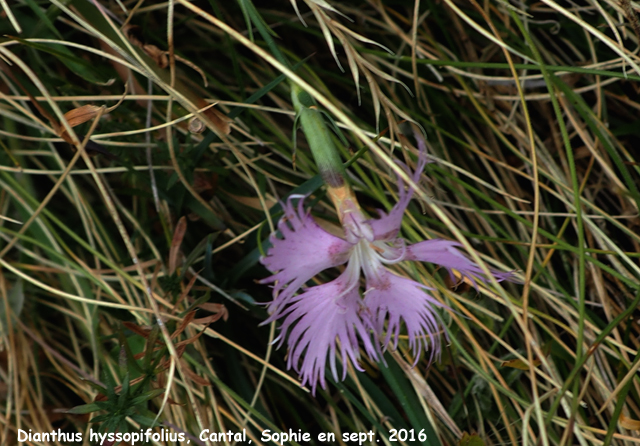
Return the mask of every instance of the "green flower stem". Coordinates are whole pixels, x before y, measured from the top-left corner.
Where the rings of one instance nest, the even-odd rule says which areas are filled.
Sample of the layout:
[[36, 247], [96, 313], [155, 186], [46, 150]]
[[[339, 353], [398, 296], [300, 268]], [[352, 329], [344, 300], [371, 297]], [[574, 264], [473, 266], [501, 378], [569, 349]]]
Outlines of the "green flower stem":
[[306, 137], [316, 163], [320, 174], [327, 186], [334, 188], [342, 187], [346, 184], [345, 169], [332, 138], [329, 130], [326, 125], [322, 113], [316, 108], [314, 99], [296, 84], [292, 84], [292, 99], [298, 120]]

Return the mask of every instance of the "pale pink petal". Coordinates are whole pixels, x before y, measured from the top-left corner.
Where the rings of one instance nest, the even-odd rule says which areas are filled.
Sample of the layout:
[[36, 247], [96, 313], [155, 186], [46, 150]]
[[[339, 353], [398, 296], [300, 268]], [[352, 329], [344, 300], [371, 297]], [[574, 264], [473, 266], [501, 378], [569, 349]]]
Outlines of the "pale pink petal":
[[276, 308], [285, 304], [294, 294], [297, 290], [313, 277], [323, 270], [340, 265], [347, 262], [352, 245], [346, 241], [327, 232], [319, 226], [303, 208], [303, 199], [299, 200], [297, 208], [293, 205], [292, 199], [301, 196], [291, 197], [283, 207], [286, 215], [277, 223], [281, 237], [277, 237], [273, 234], [270, 240], [272, 245], [269, 249], [266, 256], [261, 259], [261, 263], [275, 274], [260, 281], [260, 283], [274, 283], [274, 301], [270, 304]]
[[358, 362], [360, 355], [359, 340], [361, 340], [365, 351], [372, 360], [377, 361], [380, 354], [371, 336], [372, 326], [368, 315], [362, 305], [358, 287], [359, 269], [349, 268], [335, 280], [328, 283], [310, 288], [305, 292], [292, 298], [291, 305], [284, 310], [272, 315], [265, 323], [284, 317], [281, 328], [281, 333], [276, 341], [282, 344], [288, 332], [287, 345], [289, 349], [288, 368], [294, 368], [301, 376], [303, 385], [309, 384], [314, 394], [318, 383], [325, 389], [325, 369], [329, 358], [329, 366], [334, 379], [338, 381], [336, 362], [338, 351], [342, 362], [342, 379], [346, 378], [347, 362], [351, 362], [356, 369], [363, 371]]
[[[477, 286], [476, 280], [485, 281], [484, 277], [484, 273], [480, 267], [466, 257], [456, 248], [461, 243], [440, 239], [435, 239], [417, 243], [406, 248], [406, 253], [405, 260], [410, 260], [428, 262], [436, 264], [446, 268], [453, 279], [452, 268], [458, 271], [465, 277], [470, 280], [473, 286]], [[491, 271], [497, 281], [508, 280], [513, 274], [509, 272], [499, 272], [491, 269]]]
[[[373, 230], [375, 240], [390, 240], [396, 237], [400, 229], [404, 213], [413, 195], [414, 190], [410, 188], [405, 191], [404, 182], [398, 175], [398, 191], [399, 197], [398, 201], [387, 215], [383, 210], [378, 210], [381, 218], [369, 220], [368, 222]], [[424, 168], [428, 161], [426, 153], [426, 148], [424, 148], [424, 141], [418, 139], [420, 148], [419, 157], [415, 172], [412, 172], [401, 162], [397, 162], [415, 183], [417, 184]]]
[[430, 351], [430, 357], [439, 356], [441, 347], [440, 338], [440, 328], [442, 324], [436, 308], [444, 306], [426, 292], [429, 288], [412, 280], [395, 275], [380, 265], [376, 266], [372, 265], [373, 269], [365, 268], [365, 274], [367, 278], [367, 289], [365, 293], [365, 304], [369, 310], [374, 326], [382, 344], [385, 348], [393, 338], [393, 348], [397, 347], [400, 331], [403, 324], [406, 328], [409, 346], [412, 350], [416, 363], [419, 358], [423, 346]]

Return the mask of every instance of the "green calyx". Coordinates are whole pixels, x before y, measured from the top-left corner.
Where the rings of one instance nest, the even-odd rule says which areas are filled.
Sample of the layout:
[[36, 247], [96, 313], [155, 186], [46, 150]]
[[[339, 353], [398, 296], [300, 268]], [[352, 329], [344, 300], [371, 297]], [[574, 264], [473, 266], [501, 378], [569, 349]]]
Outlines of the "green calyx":
[[335, 145], [330, 132], [320, 111], [316, 107], [315, 101], [307, 92], [303, 90], [296, 84], [292, 84], [292, 100], [297, 116], [296, 118], [303, 130], [322, 178], [329, 187], [340, 187], [346, 183], [344, 166]]

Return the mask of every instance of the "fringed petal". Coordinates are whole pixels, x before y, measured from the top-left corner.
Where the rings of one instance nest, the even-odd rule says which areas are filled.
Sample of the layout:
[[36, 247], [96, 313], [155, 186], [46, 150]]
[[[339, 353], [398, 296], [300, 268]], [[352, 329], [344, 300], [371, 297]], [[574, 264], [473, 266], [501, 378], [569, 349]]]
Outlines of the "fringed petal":
[[[399, 197], [398, 201], [388, 214], [379, 209], [380, 219], [373, 219], [368, 222], [373, 230], [375, 240], [390, 240], [396, 238], [400, 229], [404, 213], [413, 195], [413, 188], [409, 188], [405, 190], [404, 181], [398, 175], [398, 191]], [[409, 176], [413, 182], [417, 184], [423, 171], [425, 166], [429, 161], [426, 152], [426, 148], [423, 140], [418, 139], [420, 150], [416, 169], [413, 173], [405, 164], [398, 161], [397, 162]]]
[[[460, 246], [460, 243], [441, 239], [432, 239], [434, 240], [423, 241], [407, 247], [405, 259], [433, 263], [439, 265], [447, 269], [452, 279], [455, 278], [452, 270], [457, 270], [465, 277], [477, 288], [476, 279], [485, 282], [484, 273], [480, 267], [462, 254], [456, 247]], [[491, 270], [497, 281], [509, 280], [513, 275], [509, 272], [502, 272]]]
[[430, 351], [430, 360], [440, 355], [441, 345], [440, 341], [441, 319], [435, 308], [444, 306], [426, 292], [429, 288], [414, 281], [394, 274], [381, 266], [372, 274], [367, 274], [367, 289], [365, 293], [365, 305], [369, 310], [374, 326], [382, 344], [385, 348], [392, 342], [393, 348], [397, 348], [402, 323], [406, 328], [409, 346], [412, 350], [415, 360], [414, 365], [419, 359], [423, 346]]
[[[261, 259], [261, 263], [275, 274], [260, 281], [260, 283], [274, 283], [274, 300], [270, 305], [274, 311], [287, 303], [299, 288], [316, 275], [323, 270], [343, 264], [347, 262], [352, 245], [346, 241], [327, 232], [319, 226], [303, 208], [303, 200], [301, 196], [292, 196], [283, 207], [285, 214], [278, 223], [280, 237], [272, 235], [270, 240], [272, 245], [269, 249], [266, 256]], [[293, 203], [293, 198], [300, 198], [296, 209]]]
[[336, 359], [339, 353], [342, 363], [342, 381], [346, 376], [347, 362], [351, 362], [356, 369], [363, 371], [358, 362], [360, 355], [359, 341], [361, 341], [367, 355], [374, 361], [379, 361], [379, 350], [376, 343], [372, 340], [372, 327], [369, 316], [363, 313], [362, 302], [359, 294], [358, 279], [359, 271], [348, 267], [342, 275], [332, 282], [310, 288], [305, 292], [292, 298], [290, 307], [277, 314], [273, 314], [266, 322], [284, 317], [281, 328], [281, 332], [277, 340], [281, 345], [288, 333], [287, 344], [289, 349], [288, 368], [294, 368], [301, 376], [303, 385], [309, 384], [314, 394], [318, 383], [326, 388], [325, 373], [328, 358], [332, 377], [338, 382]]

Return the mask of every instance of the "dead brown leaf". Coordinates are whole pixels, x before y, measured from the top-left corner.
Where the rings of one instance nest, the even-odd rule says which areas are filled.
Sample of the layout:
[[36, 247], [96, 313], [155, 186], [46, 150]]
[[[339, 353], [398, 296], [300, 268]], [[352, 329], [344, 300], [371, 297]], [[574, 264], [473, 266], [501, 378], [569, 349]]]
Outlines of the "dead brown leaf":
[[190, 369], [186, 362], [182, 361], [181, 362], [182, 368], [182, 372], [191, 380], [200, 385], [205, 386], [210, 386], [211, 384], [209, 380], [200, 376], [194, 372]]
[[[525, 362], [520, 359], [514, 359], [512, 360], [504, 361], [501, 363], [501, 367], [508, 367], [517, 369], [522, 370], [529, 370], [529, 365]], [[534, 359], [533, 362], [533, 366], [536, 367], [540, 365], [542, 361], [538, 359]]]
[[187, 314], [181, 322], [180, 324], [172, 334], [170, 339], [174, 339], [184, 331], [188, 325], [192, 322], [195, 317], [195, 315], [196, 311], [194, 310]]
[[623, 414], [621, 414], [619, 420], [620, 425], [624, 428], [630, 430], [640, 430], [640, 421], [638, 420], [631, 419], [627, 417]]
[[[224, 304], [210, 303], [204, 303], [196, 306], [199, 308], [212, 313], [215, 313], [214, 317], [216, 318], [211, 321], [214, 322], [222, 318], [226, 322], [229, 316], [227, 308]], [[196, 321], [194, 319], [194, 324]], [[205, 319], [207, 318], [202, 318]]]
[[174, 231], [173, 238], [171, 244], [169, 258], [169, 273], [171, 276], [175, 272], [177, 267], [178, 257], [180, 253], [180, 248], [186, 232], [187, 228], [187, 222], [186, 217], [182, 216], [178, 222]]
[[141, 336], [146, 339], [151, 331], [151, 329], [144, 327], [142, 327], [132, 322], [126, 321], [124, 321], [123, 324], [126, 328]]

